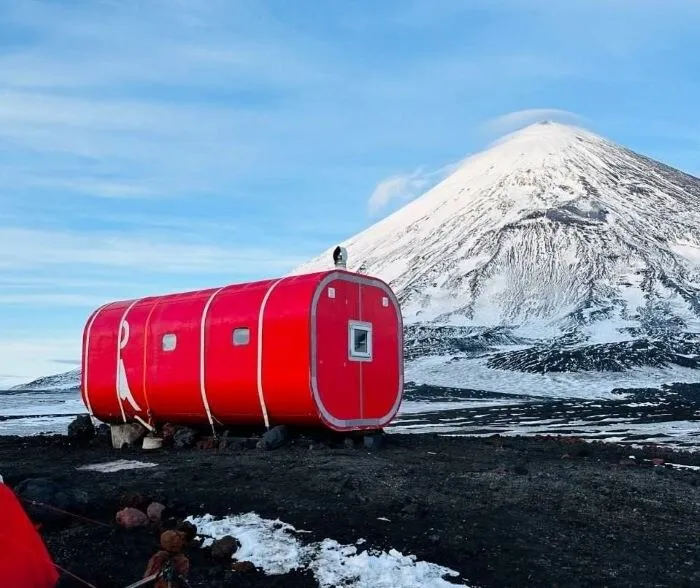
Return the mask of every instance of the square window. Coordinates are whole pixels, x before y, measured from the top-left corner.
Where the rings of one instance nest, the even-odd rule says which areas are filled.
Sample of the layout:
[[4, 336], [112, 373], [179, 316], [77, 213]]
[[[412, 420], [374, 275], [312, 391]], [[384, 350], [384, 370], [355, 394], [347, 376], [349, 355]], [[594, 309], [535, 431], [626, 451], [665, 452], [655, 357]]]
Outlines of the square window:
[[350, 321], [349, 326], [349, 356], [351, 360], [372, 360], [372, 324], [358, 321]]
[[177, 339], [175, 334], [170, 333], [163, 335], [162, 340], [162, 350], [167, 352], [172, 351], [176, 348]]
[[353, 331], [353, 349], [354, 353], [359, 354], [368, 354], [368, 331], [361, 328], [355, 328]]
[[240, 346], [247, 345], [250, 341], [250, 329], [246, 327], [243, 327], [234, 329], [233, 334], [233, 346]]

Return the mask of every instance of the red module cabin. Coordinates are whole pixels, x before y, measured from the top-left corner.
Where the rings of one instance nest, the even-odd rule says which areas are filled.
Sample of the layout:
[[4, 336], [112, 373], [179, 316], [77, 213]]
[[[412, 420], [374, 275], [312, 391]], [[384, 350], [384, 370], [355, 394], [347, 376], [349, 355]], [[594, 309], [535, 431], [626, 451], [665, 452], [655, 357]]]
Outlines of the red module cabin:
[[381, 280], [339, 269], [330, 271], [205, 290], [110, 303], [93, 312], [84, 328], [81, 396], [91, 415], [112, 424], [141, 421], [157, 426], [166, 422], [217, 425], [282, 424], [311, 426], [322, 425], [337, 431], [376, 429], [386, 426], [398, 412], [403, 390], [402, 324], [399, 305], [393, 291]]

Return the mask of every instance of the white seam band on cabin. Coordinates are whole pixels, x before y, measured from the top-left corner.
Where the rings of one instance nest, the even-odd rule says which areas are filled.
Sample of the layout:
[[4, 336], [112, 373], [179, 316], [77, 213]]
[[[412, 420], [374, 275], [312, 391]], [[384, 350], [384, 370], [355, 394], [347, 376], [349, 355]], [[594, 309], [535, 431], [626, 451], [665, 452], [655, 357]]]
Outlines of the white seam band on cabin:
[[213, 421], [213, 417], [211, 412], [206, 393], [205, 376], [205, 351], [206, 319], [210, 306], [214, 299], [226, 286], [224, 286], [215, 291], [209, 298], [206, 303], [203, 310], [200, 328], [200, 391], [206, 412], [214, 437], [216, 437], [216, 434]]
[[127, 317], [127, 316], [130, 311], [141, 299], [137, 299], [132, 302], [123, 314], [118, 325], [117, 340], [117, 353], [116, 376], [115, 386], [117, 399], [119, 403], [123, 421], [127, 422], [122, 400], [119, 389], [120, 364], [121, 360], [121, 336], [122, 326]]
[[258, 394], [264, 421], [266, 429], [269, 429], [269, 419], [263, 391], [262, 378], [262, 363], [263, 341], [263, 324], [264, 312], [268, 300], [272, 292], [276, 287], [285, 278], [281, 278], [274, 282], [268, 289], [261, 304], [258, 320], [258, 341], [257, 374], [257, 382]]
[[83, 388], [86, 406], [89, 414], [92, 419], [94, 416], [89, 397], [89, 386], [88, 371], [91, 331], [94, 323], [97, 317], [103, 309], [107, 307], [110, 304], [104, 304], [95, 311], [88, 325], [85, 342], [85, 347], [83, 371], [82, 377], [83, 379]]
[[[360, 409], [359, 414], [360, 420], [364, 420], [364, 372], [364, 360], [359, 362], [359, 387]], [[364, 322], [363, 312], [362, 283], [358, 283], [358, 302], [359, 320]], [[370, 331], [367, 336], [368, 340], [368, 345], [371, 345], [373, 336]]]

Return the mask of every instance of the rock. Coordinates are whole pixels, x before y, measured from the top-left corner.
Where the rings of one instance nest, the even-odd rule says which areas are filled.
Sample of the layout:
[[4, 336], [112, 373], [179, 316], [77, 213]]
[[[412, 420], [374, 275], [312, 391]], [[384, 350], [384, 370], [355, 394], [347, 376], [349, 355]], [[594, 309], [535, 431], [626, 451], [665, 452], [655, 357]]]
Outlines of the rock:
[[363, 443], [365, 448], [371, 451], [375, 451], [381, 449], [384, 445], [385, 440], [382, 431], [377, 433], [369, 434], [364, 436]]
[[146, 435], [147, 431], [143, 426], [137, 423], [125, 423], [127, 424], [110, 425], [112, 445], [115, 449], [121, 449], [126, 446], [130, 447], [134, 446]]
[[200, 440], [196, 444], [196, 448], [200, 450], [211, 450], [217, 448], [220, 444], [212, 437]]
[[630, 466], [636, 466], [637, 464], [636, 460], [632, 458], [621, 458], [619, 462], [620, 465], [629, 467]]
[[173, 445], [175, 449], [185, 449], [190, 448], [194, 446], [196, 441], [196, 434], [194, 430], [190, 428], [186, 427], [178, 428], [173, 437]]
[[150, 502], [149, 499], [145, 497], [145, 496], [138, 492], [127, 492], [120, 497], [119, 502], [120, 508], [133, 508], [145, 511]]
[[83, 415], [76, 417], [68, 426], [68, 437], [71, 441], [79, 443], [85, 443], [91, 440], [95, 437], [95, 428], [89, 415]]
[[258, 447], [265, 450], [273, 450], [281, 447], [287, 444], [290, 440], [290, 433], [288, 427], [285, 425], [280, 425], [272, 428], [265, 432], [259, 442]]
[[148, 517], [143, 511], [130, 507], [126, 507], [118, 512], [115, 518], [116, 522], [121, 526], [128, 529], [145, 526], [148, 521]]
[[568, 454], [563, 454], [561, 457], [561, 459], [571, 459], [572, 456], [571, 455], [567, 453]]
[[354, 439], [350, 437], [346, 437], [344, 440], [344, 447], [347, 449], [354, 449], [355, 445], [355, 443]]
[[361, 483], [350, 474], [346, 474], [340, 479], [340, 483], [338, 484], [337, 493], [341, 493], [345, 490], [355, 491], [359, 491], [361, 487]]
[[164, 550], [170, 553], [181, 553], [184, 549], [187, 543], [187, 541], [184, 533], [180, 531], [168, 530], [161, 534], [160, 539], [160, 544], [163, 549]]
[[[62, 522], [70, 519], [70, 513], [79, 514], [88, 502], [88, 497], [87, 493], [64, 486], [48, 478], [31, 478], [22, 481], [14, 487], [15, 494], [23, 500], [23, 505], [27, 513], [33, 521], [41, 523], [49, 523]], [[47, 507], [53, 507], [67, 512], [61, 512]], [[35, 505], [27, 501], [36, 501]]]
[[146, 513], [149, 520], [154, 523], [160, 523], [162, 519], [162, 515], [166, 507], [162, 504], [157, 502], [152, 502], [147, 508]]
[[255, 565], [249, 561], [242, 561], [238, 562], [232, 562], [231, 569], [236, 572], [245, 573], [254, 572], [256, 569]]
[[435, 543], [439, 543], [441, 539], [440, 535], [436, 534], [433, 534], [428, 537], [428, 538], [430, 542]]
[[[165, 551], [159, 551], [151, 557], [146, 567], [143, 578], [145, 578], [153, 574], [162, 572], [168, 563], [172, 570], [175, 574], [184, 578], [188, 575], [190, 567], [189, 559], [183, 554], [174, 555]], [[172, 586], [180, 586], [184, 584], [177, 581], [173, 583], [164, 577], [160, 577], [153, 585], [152, 583], [153, 588], [164, 588]]]
[[195, 538], [197, 534], [197, 530], [196, 526], [192, 523], [187, 521], [183, 521], [176, 526], [176, 530], [183, 533], [183, 535], [187, 543], [192, 542]]
[[402, 508], [401, 512], [404, 514], [408, 515], [413, 516], [417, 515], [419, 511], [419, 506], [415, 503], [409, 503], [409, 504]]
[[665, 464], [665, 460], [661, 458], [653, 458], [652, 460], [652, 464], [655, 466], [660, 466]]
[[95, 431], [97, 440], [101, 442], [111, 442], [111, 431], [110, 426], [105, 423], [100, 423], [102, 424], [98, 425]]
[[231, 536], [226, 536], [218, 540], [214, 541], [211, 547], [211, 554], [214, 559], [226, 560], [230, 560], [235, 552], [239, 549], [240, 546], [237, 540]]
[[172, 444], [174, 436], [177, 430], [176, 426], [170, 423], [165, 423], [162, 428], [161, 435], [165, 444]]

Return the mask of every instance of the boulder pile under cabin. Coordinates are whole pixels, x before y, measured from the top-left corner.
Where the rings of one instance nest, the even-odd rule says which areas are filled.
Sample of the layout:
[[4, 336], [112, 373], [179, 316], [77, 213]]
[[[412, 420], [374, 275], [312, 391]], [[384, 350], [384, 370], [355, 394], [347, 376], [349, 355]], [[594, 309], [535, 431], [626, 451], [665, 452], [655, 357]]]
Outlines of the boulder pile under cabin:
[[84, 327], [83, 342], [81, 396], [90, 416], [112, 425], [138, 422], [154, 431], [166, 423], [217, 428], [258, 425], [268, 428], [275, 425], [318, 427], [340, 432], [381, 430], [396, 416], [403, 394], [403, 333], [400, 306], [391, 288], [380, 279], [345, 270], [343, 248], [334, 253], [335, 267], [328, 271], [232, 285], [217, 288], [109, 303], [94, 311]]

